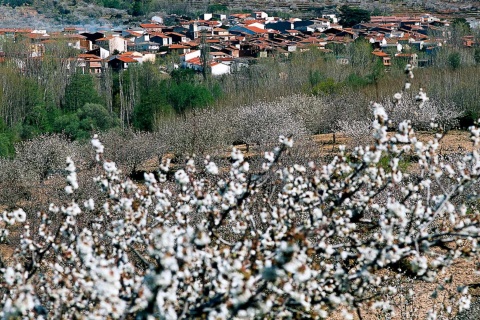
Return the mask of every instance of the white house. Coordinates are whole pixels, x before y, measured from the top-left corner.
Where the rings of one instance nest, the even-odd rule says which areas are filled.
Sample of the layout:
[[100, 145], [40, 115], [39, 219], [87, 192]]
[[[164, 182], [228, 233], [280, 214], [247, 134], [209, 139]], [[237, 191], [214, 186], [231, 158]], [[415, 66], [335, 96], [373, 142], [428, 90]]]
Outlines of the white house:
[[96, 40], [96, 43], [98, 46], [107, 50], [112, 54], [116, 51], [120, 53], [128, 51], [127, 50], [127, 40], [117, 35], [114, 35]]
[[219, 20], [222, 21], [227, 20], [227, 15], [225, 14], [213, 14], [213, 16], [214, 18]]
[[322, 18], [328, 19], [332, 21], [332, 23], [336, 24], [338, 23], [338, 19], [335, 14], [324, 14], [323, 13]]
[[205, 13], [201, 15], [201, 19], [203, 20], [207, 20], [207, 21], [212, 19], [213, 18], [213, 14], [211, 13]]
[[316, 31], [322, 32], [332, 27], [329, 19], [321, 18], [323, 19], [316, 19], [312, 21], [314, 21], [314, 25], [311, 27], [315, 28]]
[[107, 50], [101, 47], [98, 47], [99, 54], [98, 55], [101, 59], [105, 59], [110, 56], [110, 52]]
[[173, 44], [172, 38], [162, 33], [153, 33], [152, 35], [151, 33], [150, 41], [155, 42], [161, 45], [162, 46], [168, 46], [172, 44]]
[[254, 15], [255, 19], [259, 20], [268, 18], [268, 14], [266, 12], [260, 11], [256, 11], [258, 12], [254, 12], [253, 17]]
[[[201, 72], [203, 69], [203, 64], [201, 60], [201, 50], [196, 50], [183, 54], [180, 58], [182, 68], [186, 68]], [[209, 65], [211, 69], [211, 73], [213, 76], [217, 76], [230, 73], [230, 66], [220, 62], [210, 61]]]
[[213, 76], [217, 76], [230, 73], [230, 66], [223, 63], [213, 62], [212, 61], [210, 65], [211, 69], [211, 73]]
[[195, 50], [181, 55], [180, 60], [181, 64], [187, 61], [191, 60], [195, 58], [199, 58], [201, 55], [201, 51], [199, 50]]
[[163, 18], [159, 16], [153, 16], [151, 19], [152, 23], [154, 23], [162, 25], [164, 22]]

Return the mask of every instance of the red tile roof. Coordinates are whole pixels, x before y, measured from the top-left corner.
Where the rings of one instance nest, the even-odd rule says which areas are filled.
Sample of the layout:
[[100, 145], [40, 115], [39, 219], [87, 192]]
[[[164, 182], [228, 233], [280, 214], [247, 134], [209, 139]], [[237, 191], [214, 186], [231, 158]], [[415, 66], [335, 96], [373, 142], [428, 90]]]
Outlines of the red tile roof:
[[163, 33], [157, 32], [153, 32], [149, 34], [151, 35], [149, 36], [153, 37], [168, 38], [172, 38]]
[[248, 26], [244, 27], [247, 28], [247, 29], [256, 33], [259, 34], [267, 33], [268, 31], [264, 29], [259, 28], [254, 26]]
[[35, 30], [27, 28], [20, 29], [14, 28], [13, 28], [0, 28], [0, 32], [5, 33], [13, 33], [11, 32], [18, 33], [30, 33]]
[[30, 33], [26, 35], [27, 38], [34, 39], [48, 39], [49, 37], [49, 35], [47, 34], [31, 33]]
[[186, 49], [190, 48], [190, 47], [178, 44], [173, 44], [169, 46], [169, 49]]
[[372, 54], [377, 56], [380, 57], [388, 57], [390, 56], [386, 53], [380, 50], [374, 50], [372, 53]]
[[138, 62], [138, 61], [130, 57], [124, 56], [117, 56], [117, 59], [123, 62], [128, 63], [134, 63]]
[[190, 64], [201, 65], [201, 61], [200, 57], [197, 57], [190, 59], [186, 61], [186, 62]]
[[78, 58], [87, 59], [100, 59], [100, 57], [93, 54], [80, 54], [79, 53]]
[[146, 23], [144, 24], [140, 24], [140, 27], [146, 29], [161, 28], [162, 26], [158, 24], [150, 23]]
[[265, 24], [265, 20], [261, 20], [249, 19], [250, 20], [246, 20], [243, 22], [245, 25], [249, 25], [255, 23]]
[[133, 31], [127, 30], [126, 32], [135, 37], [141, 37], [142, 35], [141, 33]]

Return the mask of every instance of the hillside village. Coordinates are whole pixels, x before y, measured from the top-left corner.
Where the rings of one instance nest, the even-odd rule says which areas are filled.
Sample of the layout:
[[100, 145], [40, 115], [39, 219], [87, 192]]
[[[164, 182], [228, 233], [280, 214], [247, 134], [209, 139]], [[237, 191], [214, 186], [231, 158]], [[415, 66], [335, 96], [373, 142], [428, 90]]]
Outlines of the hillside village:
[[[231, 73], [248, 64], [253, 59], [272, 57], [310, 50], [319, 50], [333, 53], [331, 46], [346, 44], [362, 38], [369, 41], [373, 48], [372, 54], [378, 57], [386, 67], [390, 66], [393, 59], [405, 59], [416, 66], [428, 65], [430, 57], [443, 46], [447, 45], [449, 20], [429, 14], [393, 16], [372, 16], [370, 21], [357, 24], [350, 28], [344, 28], [335, 13], [326, 14], [314, 19], [302, 20], [298, 18], [284, 19], [273, 17], [262, 11], [249, 13], [219, 14], [204, 13], [199, 19], [190, 20], [174, 15], [174, 25], [165, 26], [163, 17], [154, 16], [150, 22], [142, 23], [137, 27], [115, 30], [91, 32], [74, 27], [66, 27], [61, 31], [7, 28], [0, 29], [0, 39], [12, 39], [16, 42], [25, 42], [24, 57], [41, 59], [47, 45], [62, 42], [82, 52], [69, 61], [84, 73], [100, 74], [108, 68], [118, 71], [126, 69], [131, 65], [164, 58], [168, 56], [174, 57], [172, 68], [189, 68], [200, 72], [208, 65], [213, 76]], [[458, 39], [467, 47], [475, 46], [475, 41], [472, 35]], [[348, 64], [348, 59], [337, 55], [337, 63]], [[0, 51], [0, 61], [8, 60], [8, 54]], [[209, 53], [209, 61], [203, 61], [202, 50]], [[418, 52], [425, 53], [419, 58]]]

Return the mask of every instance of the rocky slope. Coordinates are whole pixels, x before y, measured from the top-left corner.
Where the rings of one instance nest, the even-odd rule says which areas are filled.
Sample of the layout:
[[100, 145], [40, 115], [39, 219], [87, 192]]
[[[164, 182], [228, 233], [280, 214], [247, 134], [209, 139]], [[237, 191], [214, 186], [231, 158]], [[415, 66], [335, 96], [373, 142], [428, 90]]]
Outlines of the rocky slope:
[[371, 9], [377, 8], [381, 10], [384, 9], [393, 10], [397, 9], [430, 10], [438, 10], [467, 11], [480, 9], [480, 5], [478, 0], [390, 0], [377, 0], [373, 1], [369, 0], [222, 0], [218, 1], [204, 0], [183, 0], [182, 2], [199, 9], [203, 8], [211, 3], [220, 3], [226, 5], [230, 8], [240, 8], [272, 10], [282, 10], [318, 8], [341, 5], [345, 4], [359, 6]]

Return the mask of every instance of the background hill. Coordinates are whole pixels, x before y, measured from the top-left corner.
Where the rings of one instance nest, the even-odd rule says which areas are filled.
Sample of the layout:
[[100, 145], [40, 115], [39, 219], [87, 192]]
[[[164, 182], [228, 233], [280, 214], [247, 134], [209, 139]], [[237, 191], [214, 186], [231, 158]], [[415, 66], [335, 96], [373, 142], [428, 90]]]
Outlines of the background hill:
[[479, 1], [475, 0], [379, 0], [375, 1], [365, 0], [220, 0], [137, 0], [133, 1], [119, 0], [0, 0], [0, 26], [31, 26], [39, 28], [45, 28], [63, 25], [95, 26], [97, 27], [126, 25], [151, 16], [157, 13], [169, 13], [186, 14], [193, 17], [205, 11], [214, 11], [223, 12], [247, 10], [263, 10], [272, 14], [297, 16], [317, 14], [327, 11], [334, 11], [336, 7], [345, 4], [360, 7], [371, 10], [373, 14], [408, 13], [415, 13], [429, 11], [440, 13], [476, 13], [480, 8]]

